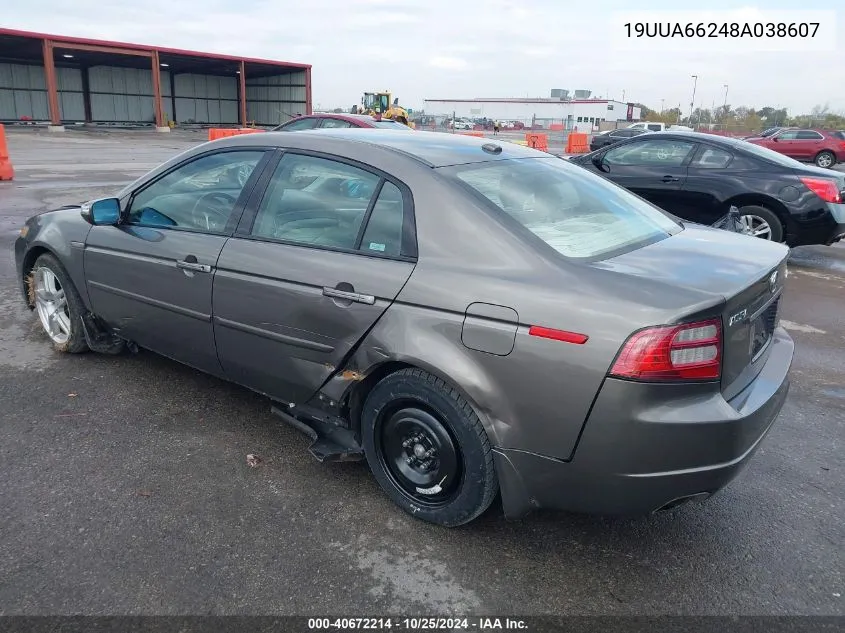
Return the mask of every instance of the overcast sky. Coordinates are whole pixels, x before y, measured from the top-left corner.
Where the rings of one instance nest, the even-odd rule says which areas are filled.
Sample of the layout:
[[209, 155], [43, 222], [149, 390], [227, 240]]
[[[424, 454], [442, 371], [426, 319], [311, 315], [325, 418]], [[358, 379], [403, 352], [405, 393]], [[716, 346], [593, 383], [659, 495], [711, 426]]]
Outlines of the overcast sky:
[[[708, 39], [689, 45], [677, 40], [624, 41], [620, 10], [633, 9], [676, 10], [681, 3], [658, 0], [522, 0], [310, 0], [303, 2], [268, 0], [108, 0], [31, 0], [5, 3], [0, 23], [4, 27], [307, 63], [312, 64], [314, 106], [347, 108], [358, 101], [362, 92], [389, 88], [406, 107], [421, 108], [424, 98], [447, 98], [548, 96], [551, 88], [592, 90], [594, 95], [637, 101], [659, 109], [663, 98], [666, 109], [683, 103], [684, 112], [689, 108], [694, 74], [699, 75], [695, 105], [722, 104], [728, 83], [728, 103], [735, 105], [788, 107], [793, 115], [829, 103], [831, 110], [845, 111], [845, 34], [833, 43], [832, 33], [845, 33], [845, 4], [834, 21], [823, 24], [827, 38], [812, 45], [827, 50], [761, 51], [748, 40], [737, 45]], [[727, 11], [741, 9], [755, 19], [769, 20], [775, 9], [829, 10], [840, 3], [827, 0], [747, 2], [711, 0], [705, 4], [712, 20], [736, 16]], [[806, 40], [777, 43], [777, 47], [807, 47]]]

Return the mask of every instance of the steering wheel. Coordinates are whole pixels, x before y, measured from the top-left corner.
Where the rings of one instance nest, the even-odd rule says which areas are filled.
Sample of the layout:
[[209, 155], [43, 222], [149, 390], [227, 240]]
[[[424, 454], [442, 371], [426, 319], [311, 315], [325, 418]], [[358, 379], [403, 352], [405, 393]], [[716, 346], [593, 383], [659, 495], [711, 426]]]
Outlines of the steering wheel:
[[200, 197], [195, 204], [191, 212], [191, 217], [193, 224], [201, 228], [218, 231], [225, 229], [227, 223], [232, 210], [236, 202], [236, 198], [228, 194], [221, 192], [210, 192]]

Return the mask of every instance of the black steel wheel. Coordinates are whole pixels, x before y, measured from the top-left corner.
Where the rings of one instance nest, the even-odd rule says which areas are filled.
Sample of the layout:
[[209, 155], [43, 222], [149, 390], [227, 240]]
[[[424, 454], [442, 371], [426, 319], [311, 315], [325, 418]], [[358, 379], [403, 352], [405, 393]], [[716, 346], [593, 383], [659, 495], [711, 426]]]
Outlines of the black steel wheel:
[[362, 412], [361, 429], [362, 442], [368, 463], [377, 481], [392, 500], [410, 514], [425, 521], [449, 527], [465, 524], [479, 516], [490, 506], [498, 490], [490, 441], [477, 414], [459, 392], [437, 377], [418, 369], [405, 369], [389, 375], [380, 381], [367, 396]]
[[378, 455], [388, 476], [396, 487], [407, 495], [412, 502], [432, 507], [442, 506], [448, 502], [461, 482], [463, 465], [460, 450], [447, 429], [432, 413], [421, 408], [411, 401], [394, 407], [395, 411], [379, 418], [376, 431], [380, 448]]

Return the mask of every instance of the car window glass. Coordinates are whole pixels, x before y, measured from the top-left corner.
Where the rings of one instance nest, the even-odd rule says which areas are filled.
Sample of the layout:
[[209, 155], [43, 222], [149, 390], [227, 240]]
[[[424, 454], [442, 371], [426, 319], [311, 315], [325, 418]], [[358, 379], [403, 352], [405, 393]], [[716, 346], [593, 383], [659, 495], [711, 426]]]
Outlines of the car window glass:
[[835, 131], [837, 132], [833, 132], [833, 136], [838, 139], [843, 140], [845, 140], [845, 131]]
[[797, 138], [801, 140], [818, 140], [823, 139], [822, 135], [814, 131], [809, 130], [807, 131], [799, 131], [797, 134]]
[[659, 125], [648, 125], [648, 129], [652, 131], [661, 131], [661, 126]]
[[572, 258], [591, 258], [622, 249], [633, 247], [648, 240], [660, 239], [680, 231], [680, 226], [657, 208], [602, 177], [562, 161], [553, 159], [505, 160], [451, 168], [456, 178], [564, 256]]
[[773, 136], [778, 140], [794, 140], [798, 138], [798, 131], [785, 131]]
[[373, 121], [374, 125], [379, 128], [384, 128], [398, 130], [412, 130], [409, 127], [397, 121], [387, 120], [383, 120], [379, 121]]
[[353, 126], [350, 122], [344, 120], [331, 118], [323, 118], [321, 126], [323, 128], [348, 128]]
[[225, 230], [241, 192], [264, 153], [255, 150], [225, 152], [204, 156], [179, 167], [135, 194], [131, 203], [128, 219], [129, 223], [145, 226], [188, 228], [212, 232], [221, 232]]
[[319, 121], [319, 119], [311, 117], [305, 117], [293, 120], [283, 125], [279, 128], [286, 131], [293, 131], [313, 129]]
[[380, 180], [376, 175], [356, 167], [332, 160], [295, 154], [285, 154], [279, 163], [259, 207], [252, 232], [256, 236], [277, 239], [296, 243], [350, 249], [354, 248], [363, 218]]
[[662, 140], [643, 140], [612, 149], [605, 155], [604, 161], [611, 165], [627, 165], [631, 166], [642, 165], [680, 167], [693, 148], [695, 143], [683, 141], [664, 139]]
[[400, 189], [393, 183], [385, 182], [382, 188], [366, 227], [361, 243], [360, 250], [364, 252], [396, 256], [400, 255], [401, 251], [403, 231], [404, 209], [403, 197]]
[[700, 155], [691, 163], [691, 167], [700, 168], [705, 168], [717, 169], [726, 167], [732, 160], [732, 154], [723, 150], [716, 148], [704, 148]]

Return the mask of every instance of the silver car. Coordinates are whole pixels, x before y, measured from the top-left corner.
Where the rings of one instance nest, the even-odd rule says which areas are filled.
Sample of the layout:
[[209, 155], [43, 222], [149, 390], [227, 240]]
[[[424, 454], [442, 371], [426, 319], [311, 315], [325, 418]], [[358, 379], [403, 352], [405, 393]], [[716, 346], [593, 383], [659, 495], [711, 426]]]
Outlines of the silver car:
[[600, 177], [545, 153], [507, 143], [446, 134], [357, 129], [244, 135], [207, 143], [179, 155], [110, 198], [29, 218], [14, 248], [22, 294], [58, 351], [119, 353], [143, 347], [265, 395], [281, 417], [313, 436], [312, 452], [320, 460], [366, 459], [382, 488], [401, 508], [421, 519], [450, 527], [468, 523], [487, 509], [499, 493], [506, 517], [518, 517], [537, 507], [596, 513], [649, 513], [712, 494], [727, 484], [747, 462], [773, 423], [787, 395], [794, 342], [778, 324], [788, 249], [781, 245], [683, 222]]

